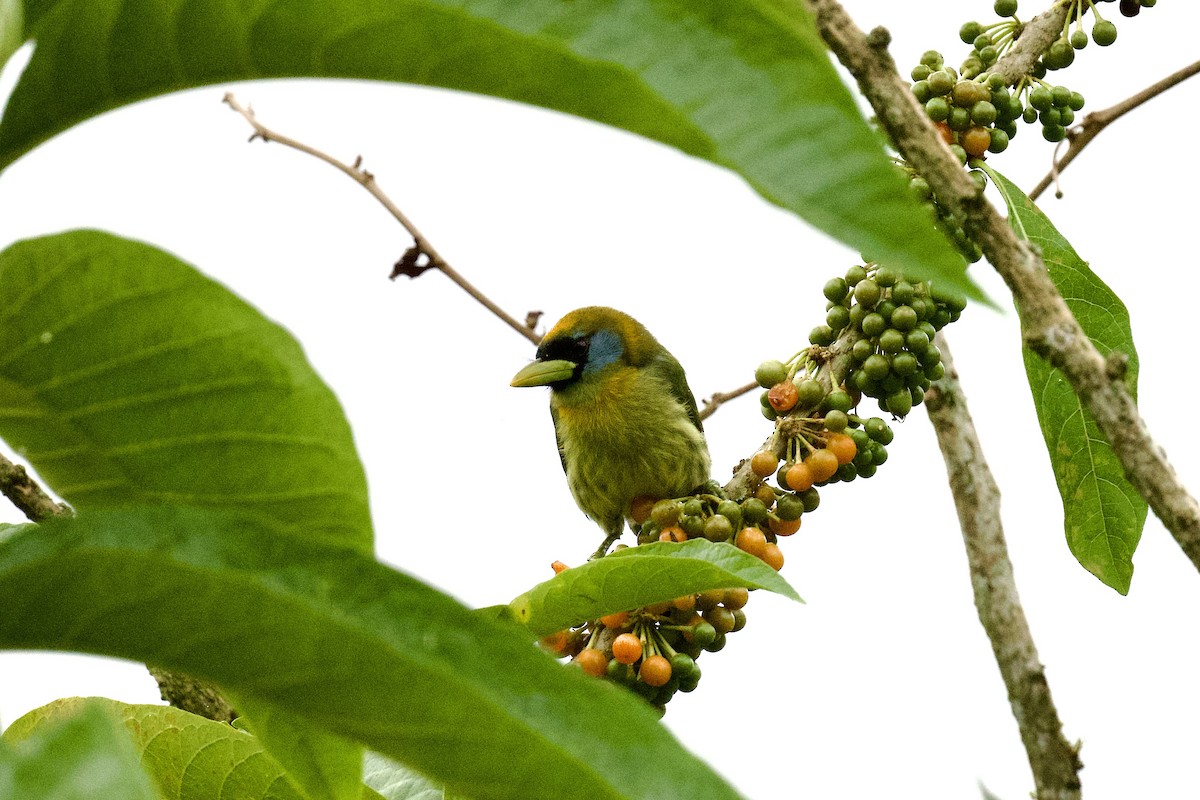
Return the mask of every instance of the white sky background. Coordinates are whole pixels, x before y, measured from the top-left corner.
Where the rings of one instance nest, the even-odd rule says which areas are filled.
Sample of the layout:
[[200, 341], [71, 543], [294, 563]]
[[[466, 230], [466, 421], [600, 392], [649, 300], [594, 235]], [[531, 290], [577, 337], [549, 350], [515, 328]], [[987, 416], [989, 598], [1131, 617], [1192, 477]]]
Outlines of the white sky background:
[[[503, 602], [550, 575], [550, 561], [582, 562], [601, 536], [571, 501], [556, 455], [545, 392], [507, 386], [534, 349], [438, 274], [389, 283], [386, 274], [410, 240], [363, 189], [328, 167], [279, 145], [246, 144], [247, 125], [219, 102], [225, 85], [145, 102], [95, 119], [43, 145], [0, 175], [0, 244], [72, 228], [92, 226], [153, 243], [202, 268], [291, 330], [344, 404], [368, 472], [379, 557], [477, 606]], [[823, 317], [822, 284], [855, 261], [856, 255], [758, 197], [732, 174], [632, 135], [539, 109], [425, 88], [349, 82], [262, 82], [232, 87], [268, 126], [365, 165], [450, 262], [512, 314], [544, 309], [546, 325], [581, 304], [615, 305], [642, 320], [683, 363], [697, 398], [741, 385], [762, 359], [788, 357]], [[920, 408], [899, 426], [888, 464], [871, 480], [830, 487], [800, 533], [785, 542], [785, 574], [808, 605], [756, 593], [746, 626], [719, 654], [704, 654], [700, 689], [672, 700], [665, 722], [750, 798], [975, 798], [979, 781], [1003, 798], [1026, 797], [1033, 784], [990, 647], [976, 617], [961, 539], [932, 430]], [[1129, 597], [1121, 598], [1078, 566], [1065, 546], [1058, 500], [1025, 382], [1015, 314], [974, 307], [947, 332], [988, 458], [1003, 492], [1005, 523], [1018, 585], [1069, 740], [1082, 739], [1083, 785], [1089, 799], [1196, 797], [1200, 737], [1200, 648], [1196, 636], [1200, 577], [1154, 517], [1147, 522]], [[1197, 173], [1193, 140], [1200, 117], [1200, 81], [1193, 80], [1117, 123], [1065, 172], [1065, 199], [1040, 201], [1058, 227], [1129, 306], [1140, 356], [1142, 412], [1187, 484], [1200, 491], [1200, 452], [1190, 414]], [[1102, 4], [1121, 36], [1108, 51], [1091, 45], [1061, 77], [1097, 111], [1196, 59], [1197, 3], [1163, 2], [1131, 21]], [[132, 702], [157, 702], [157, 691], [141, 665], [61, 654], [0, 653], [0, 719], [5, 723], [57, 697], [96, 693]], [[905, 72], [929, 46], [961, 60], [956, 30], [968, 17], [991, 18], [989, 1], [906, 3], [848, 0], [860, 26], [888, 25]], [[751, 397], [725, 407], [705, 424], [719, 480], [771, 430]], [[1008, 151], [990, 162], [1027, 189], [1044, 174], [1053, 147], [1025, 126]], [[1003, 307], [1010, 295], [985, 262], [972, 272]], [[18, 521], [20, 513], [0, 505], [0, 519]]]

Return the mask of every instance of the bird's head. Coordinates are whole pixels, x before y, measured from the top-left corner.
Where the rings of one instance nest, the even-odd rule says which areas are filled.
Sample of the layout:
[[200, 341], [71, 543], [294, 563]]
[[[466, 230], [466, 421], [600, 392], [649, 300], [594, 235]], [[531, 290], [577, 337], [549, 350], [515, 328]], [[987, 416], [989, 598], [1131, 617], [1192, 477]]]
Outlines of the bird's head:
[[646, 328], [628, 315], [610, 308], [595, 306], [578, 309], [567, 314], [546, 334], [536, 352], [536, 360], [522, 368], [512, 379], [511, 386], [522, 387], [546, 385], [556, 390], [562, 390], [577, 384], [599, 379], [608, 371], [624, 366], [638, 368], [649, 362], [663, 348]]

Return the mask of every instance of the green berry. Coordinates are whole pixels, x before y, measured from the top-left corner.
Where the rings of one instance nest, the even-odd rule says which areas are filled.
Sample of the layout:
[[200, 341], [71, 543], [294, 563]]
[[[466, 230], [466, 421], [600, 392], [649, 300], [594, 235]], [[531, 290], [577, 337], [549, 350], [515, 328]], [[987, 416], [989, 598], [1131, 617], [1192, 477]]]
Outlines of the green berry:
[[719, 542], [728, 541], [732, 536], [734, 532], [734, 527], [730, 519], [720, 514], [715, 514], [704, 523], [703, 536], [710, 541]]
[[923, 64], [919, 64], [912, 69], [910, 74], [911, 78], [914, 82], [918, 82], [926, 80], [933, 70], [927, 65]]
[[864, 361], [862, 368], [863, 372], [875, 380], [882, 380], [891, 370], [891, 366], [887, 357], [880, 354], [873, 354]]
[[905, 333], [914, 329], [919, 321], [915, 310], [911, 306], [904, 305], [896, 308], [892, 314], [890, 322], [893, 328]]
[[854, 286], [862, 280], [865, 279], [867, 274], [865, 268], [859, 265], [856, 265], [849, 268], [845, 275], [845, 280], [849, 286]]
[[962, 25], [959, 32], [960, 40], [966, 44], [972, 44], [976, 38], [982, 33], [982, 26], [979, 22], [971, 21]]
[[995, 0], [994, 5], [994, 10], [997, 15], [1001, 17], [1010, 17], [1016, 14], [1018, 5], [1017, 0]]
[[820, 325], [815, 327], [810, 331], [809, 340], [811, 344], [822, 346], [828, 346], [832, 344], [837, 337], [834, 331], [829, 325]]
[[776, 503], [776, 515], [781, 519], [787, 521], [798, 519], [805, 510], [803, 501], [801, 497], [793, 493], [787, 493], [779, 497]]
[[944, 61], [943, 57], [938, 51], [928, 50], [921, 57], [920, 62], [934, 69], [940, 69]]
[[892, 288], [892, 292], [891, 299], [895, 302], [902, 305], [911, 304], [915, 297], [915, 289], [912, 284], [904, 280], [899, 280]]
[[1060, 85], [1053, 88], [1051, 92], [1053, 106], [1057, 108], [1063, 108], [1069, 106], [1071, 95], [1071, 91], [1065, 86]]
[[873, 308], [878, 302], [882, 294], [879, 284], [870, 279], [866, 279], [859, 282], [854, 289], [854, 296], [856, 301], [866, 308]]
[[1089, 42], [1089, 38], [1086, 32], [1081, 29], [1076, 29], [1071, 35], [1069, 39], [1071, 46], [1077, 50], [1081, 50], [1085, 48]]
[[990, 142], [988, 148], [989, 152], [996, 153], [1003, 152], [1008, 146], [1010, 142], [1010, 137], [1008, 133], [1003, 130], [996, 128], [990, 129]]
[[881, 349], [889, 353], [895, 353], [900, 351], [904, 345], [904, 334], [894, 328], [889, 328], [879, 335], [879, 344]]
[[855, 364], [861, 365], [873, 353], [874, 349], [873, 344], [867, 339], [859, 338], [854, 344], [851, 349], [851, 357]]
[[755, 497], [752, 497], [742, 502], [742, 517], [746, 524], [755, 525], [766, 519], [769, 513], [767, 506], [760, 500]]
[[825, 397], [824, 405], [829, 410], [838, 410], [847, 412], [852, 409], [854, 404], [853, 399], [846, 391], [840, 390], [835, 390]]
[[1064, 37], [1052, 43], [1044, 55], [1043, 60], [1047, 67], [1051, 69], [1062, 69], [1069, 66], [1073, 63], [1075, 56], [1075, 51], [1068, 39]]
[[845, 299], [849, 291], [847, 283], [844, 278], [836, 277], [826, 282], [823, 288], [823, 293], [827, 300], [834, 303], [840, 303]]
[[911, 352], [918, 352], [922, 351], [929, 346], [930, 339], [924, 330], [919, 328], [909, 331], [905, 338], [905, 346]]
[[886, 265], [878, 268], [875, 273], [874, 280], [879, 286], [887, 288], [894, 286], [896, 282], [900, 280], [902, 276], [900, 272], [894, 268]]
[[832, 432], [839, 432], [844, 431], [848, 424], [849, 420], [848, 415], [843, 411], [834, 409], [827, 412], [824, 418], [824, 428]]
[[950, 112], [950, 105], [946, 98], [941, 96], [935, 96], [925, 103], [926, 112], [930, 119], [935, 122], [942, 122], [948, 119]]
[[987, 33], [981, 33], [972, 41], [973, 48], [978, 51], [993, 44], [992, 38]]
[[971, 126], [971, 115], [969, 110], [965, 108], [955, 106], [950, 109], [949, 115], [946, 121], [951, 130], [956, 131], [963, 131]]
[[900, 352], [895, 355], [892, 361], [892, 368], [895, 373], [905, 377], [916, 374], [920, 366], [916, 356], [909, 352]]
[[932, 72], [926, 80], [930, 90], [935, 97], [949, 94], [955, 86], [955, 80], [950, 73], [944, 70], [939, 70]]
[[1038, 115], [1038, 111], [1031, 105], [1024, 108], [1022, 114], [1022, 118], [1027, 124], [1031, 124], [1037, 121]]
[[826, 393], [820, 382], [812, 379], [805, 379], [796, 384], [797, 392], [797, 407], [804, 408], [811, 408], [817, 406], [824, 398]]
[[1092, 37], [1096, 44], [1100, 46], [1108, 46], [1114, 43], [1117, 37], [1117, 28], [1113, 22], [1106, 20], [1101, 20], [1096, 23], [1092, 30]]
[[1085, 104], [1085, 100], [1082, 94], [1073, 91], [1072, 93], [1067, 107], [1076, 112], [1082, 110]]
[[976, 103], [971, 107], [970, 114], [971, 119], [978, 125], [987, 127], [992, 124], [997, 118], [997, 109], [991, 102], [984, 100]]
[[1042, 130], [1043, 136], [1048, 142], [1057, 142], [1061, 141], [1065, 138], [1066, 132], [1064, 127], [1060, 125], [1045, 125]]
[[826, 320], [826, 324], [835, 332], [840, 331], [848, 326], [850, 319], [850, 310], [844, 306], [840, 305], [835, 305], [828, 310]]
[[910, 391], [906, 388], [901, 388], [890, 394], [886, 400], [888, 411], [898, 417], [904, 417], [910, 412], [913, 404]]
[[755, 377], [756, 381], [761, 387], [769, 389], [771, 387], [787, 378], [787, 368], [780, 362], [776, 360], [768, 360], [761, 363], [757, 368], [755, 372]]
[[813, 487], [799, 494], [805, 514], [816, 510], [820, 502], [820, 497], [817, 489]]
[[1039, 86], [1030, 92], [1029, 97], [1029, 102], [1030, 106], [1038, 111], [1043, 111], [1051, 108], [1053, 101], [1053, 97], [1049, 88], [1043, 86]]

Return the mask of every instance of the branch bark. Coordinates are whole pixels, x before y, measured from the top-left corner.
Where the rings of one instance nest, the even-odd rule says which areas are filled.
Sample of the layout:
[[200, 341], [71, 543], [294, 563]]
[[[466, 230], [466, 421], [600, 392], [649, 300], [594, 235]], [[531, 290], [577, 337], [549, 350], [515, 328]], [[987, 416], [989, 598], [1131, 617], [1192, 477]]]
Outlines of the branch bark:
[[12, 462], [0, 454], [0, 492], [12, 502], [31, 521], [38, 522], [54, 516], [71, 514], [70, 508], [53, 500], [28, 474], [24, 467]]
[[[361, 167], [361, 158], [353, 164], [347, 164], [320, 150], [297, 140], [275, 132], [258, 122], [252, 109], [242, 105], [232, 93], [225, 93], [223, 101], [244, 118], [254, 129], [251, 140], [260, 139], [266, 142], [276, 142], [312, 156], [333, 166], [354, 180], [371, 194], [405, 229], [413, 239], [417, 253], [411, 255], [424, 255], [428, 260], [428, 265], [444, 274], [472, 297], [513, 329], [536, 345], [541, 338], [532, 327], [522, 323], [507, 313], [454, 269], [404, 213], [377, 184], [373, 174]], [[411, 254], [407, 254], [401, 263], [407, 260]], [[410, 267], [416, 267], [414, 262]]]
[[925, 404], [943, 456], [967, 554], [976, 609], [993, 649], [1034, 777], [1037, 800], [1078, 800], [1081, 795], [1079, 750], [1064, 738], [1060, 720], [1020, 601], [1001, 521], [999, 491], [987, 464], [945, 339], [940, 332], [936, 340], [947, 373], [926, 392]]
[[965, 172], [938, 135], [906, 83], [896, 73], [891, 57], [881, 48], [873, 47], [836, 0], [808, 0], [826, 43], [855, 79], [902, 156], [928, 181], [941, 202], [965, 219], [964, 229], [975, 240], [1013, 293], [1027, 346], [1062, 372], [1115, 451], [1132, 485], [1142, 495], [1194, 565], [1200, 571], [1200, 506], [1184, 487], [1163, 452], [1150, 435], [1118, 371], [1106, 369], [1106, 363], [1071, 314], [1040, 259], [1013, 231]]

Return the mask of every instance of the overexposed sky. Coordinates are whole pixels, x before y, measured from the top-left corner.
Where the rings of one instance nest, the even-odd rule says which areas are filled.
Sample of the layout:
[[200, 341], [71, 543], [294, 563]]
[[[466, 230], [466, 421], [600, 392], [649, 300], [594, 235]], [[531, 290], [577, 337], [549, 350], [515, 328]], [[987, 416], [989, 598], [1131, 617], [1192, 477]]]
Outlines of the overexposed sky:
[[[390, 267], [410, 241], [363, 189], [330, 168], [281, 146], [245, 143], [249, 130], [219, 99], [230, 88], [269, 126], [366, 166], [448, 260], [514, 316], [540, 308], [548, 325], [578, 305], [611, 304], [641, 319], [683, 363], [698, 399], [743, 384], [762, 359], [790, 357], [824, 316], [821, 286], [857, 256], [754, 194], [736, 176], [653, 142], [544, 110], [452, 92], [368, 82], [288, 81], [210, 87], [146, 102], [104, 115], [48, 142], [0, 174], [0, 244], [71, 228], [94, 227], [155, 243], [217, 278], [294, 333], [344, 405], [367, 469], [380, 558], [476, 606], [504, 602], [550, 575], [550, 561], [584, 561], [601, 536], [570, 499], [555, 451], [545, 392], [507, 386], [534, 349], [438, 274], [388, 283]], [[976, 796], [978, 781], [1003, 798], [1024, 798], [1033, 785], [990, 648], [976, 617], [961, 539], [932, 430], [920, 409], [899, 425], [888, 463], [871, 479], [824, 490], [822, 506], [785, 545], [785, 575], [808, 604], [758, 594], [747, 608], [749, 623], [720, 653], [703, 655], [701, 687], [672, 701], [665, 721], [682, 740], [755, 800], [884, 796], [936, 800]], [[1001, 493], [1017, 582], [1069, 740], [1082, 739], [1083, 787], [1088, 799], [1196, 797], [1195, 753], [1200, 743], [1200, 647], [1195, 636], [1200, 577], [1156, 519], [1147, 522], [1129, 597], [1117, 596], [1074, 563], [1063, 538], [1060, 508], [1024, 378], [1014, 313], [972, 308], [947, 333]], [[1065, 199], [1040, 201], [1057, 226], [1129, 306], [1141, 361], [1141, 409], [1188, 486], [1200, 488], [1200, 451], [1190, 415], [1190, 280], [1199, 265], [1194, 244], [1197, 168], [1188, 137], [1199, 118], [1200, 83], [1193, 80], [1115, 124], [1064, 174]], [[1116, 46], [1085, 49], [1062, 80], [1088, 97], [1088, 111], [1103, 108], [1200, 57], [1194, 38], [1200, 6], [1165, 1], [1132, 21], [1101, 5], [1121, 31]], [[60, 696], [100, 694], [131, 702], [157, 702], [155, 685], [138, 664], [59, 654], [0, 653], [0, 724]], [[847, 1], [862, 28], [885, 23], [895, 35], [892, 51], [905, 70], [930, 46], [961, 58], [956, 32], [967, 16], [988, 17], [991, 3]], [[749, 397], [722, 409], [705, 424], [718, 480], [755, 450], [771, 429]], [[1053, 147], [1027, 126], [993, 165], [1027, 189], [1045, 173]], [[993, 298], [1007, 308], [1008, 293], [986, 263], [972, 269]], [[18, 511], [0, 504], [0, 520], [20, 520]]]

